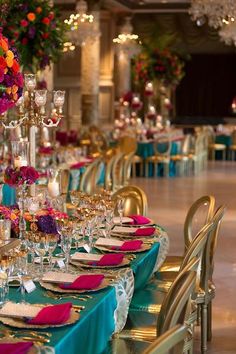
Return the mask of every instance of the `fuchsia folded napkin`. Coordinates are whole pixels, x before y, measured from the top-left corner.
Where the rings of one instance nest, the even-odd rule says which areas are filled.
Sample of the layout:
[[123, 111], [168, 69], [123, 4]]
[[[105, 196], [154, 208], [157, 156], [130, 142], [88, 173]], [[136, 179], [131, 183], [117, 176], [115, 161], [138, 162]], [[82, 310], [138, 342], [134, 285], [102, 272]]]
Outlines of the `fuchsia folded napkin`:
[[81, 290], [85, 290], [96, 289], [102, 282], [104, 278], [104, 275], [100, 274], [93, 274], [89, 275], [82, 275], [77, 278], [76, 279], [73, 283], [69, 284], [59, 284], [60, 288], [65, 289]]
[[69, 319], [72, 305], [73, 304], [69, 302], [67, 303], [49, 306], [44, 307], [34, 318], [27, 321], [27, 323], [31, 324], [48, 325], [53, 325], [60, 324], [64, 323]]
[[76, 163], [70, 166], [71, 169], [79, 169], [85, 166], [85, 162], [79, 162], [77, 163]]
[[122, 246], [118, 247], [112, 247], [112, 249], [117, 249], [123, 251], [130, 251], [139, 250], [141, 247], [143, 243], [143, 241], [139, 240], [134, 240], [130, 241], [125, 241]]
[[150, 223], [150, 219], [145, 217], [146, 216], [138, 215], [129, 215], [130, 218], [134, 220], [129, 224], [136, 225], [144, 225]]
[[115, 253], [115, 254], [110, 253], [103, 256], [102, 257], [98, 262], [91, 264], [95, 264], [97, 266], [112, 266], [121, 264], [123, 260], [124, 256], [123, 254], [119, 254]]
[[7, 354], [26, 354], [33, 345], [33, 342], [19, 342], [15, 343], [1, 343], [0, 346], [0, 353]]
[[133, 234], [136, 236], [152, 236], [154, 234], [155, 230], [155, 228], [153, 227], [147, 227], [145, 228], [141, 228], [137, 229], [135, 233]]

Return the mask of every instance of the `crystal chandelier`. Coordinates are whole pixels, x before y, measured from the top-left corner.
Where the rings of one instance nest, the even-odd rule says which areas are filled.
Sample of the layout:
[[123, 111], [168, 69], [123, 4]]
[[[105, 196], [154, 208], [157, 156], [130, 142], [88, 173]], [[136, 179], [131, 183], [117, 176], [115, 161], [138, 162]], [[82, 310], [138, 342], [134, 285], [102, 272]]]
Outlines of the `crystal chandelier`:
[[94, 24], [94, 16], [91, 14], [87, 14], [87, 3], [83, 0], [79, 0], [76, 5], [76, 14], [71, 14], [69, 18], [64, 21], [69, 28], [68, 34], [69, 38], [69, 41], [64, 43], [64, 52], [73, 51], [75, 50], [75, 46], [83, 46], [89, 40], [96, 39], [100, 34], [99, 30], [96, 30]]
[[230, 24], [226, 25], [219, 31], [220, 39], [227, 45], [232, 45], [232, 44], [236, 46], [236, 22], [231, 22]]
[[236, 0], [192, 0], [189, 12], [193, 21], [196, 21], [197, 25], [202, 26], [207, 20], [210, 26], [216, 29], [221, 28], [224, 24], [228, 24], [236, 20]]
[[126, 16], [125, 23], [122, 27], [121, 32], [118, 36], [118, 37], [113, 39], [113, 43], [115, 44], [115, 51], [119, 54], [121, 53], [126, 55], [130, 58], [131, 58], [136, 55], [141, 51], [141, 42], [138, 35], [132, 33], [133, 28], [131, 24], [131, 18]]

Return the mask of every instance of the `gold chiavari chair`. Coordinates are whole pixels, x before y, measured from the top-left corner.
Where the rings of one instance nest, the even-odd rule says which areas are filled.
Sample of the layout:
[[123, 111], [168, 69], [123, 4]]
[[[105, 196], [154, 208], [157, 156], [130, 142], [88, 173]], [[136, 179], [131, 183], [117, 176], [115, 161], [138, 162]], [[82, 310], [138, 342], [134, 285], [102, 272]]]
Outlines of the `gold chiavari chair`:
[[136, 155], [137, 147], [137, 140], [135, 137], [126, 135], [128, 136], [124, 136], [119, 139], [119, 144], [118, 146], [120, 150], [121, 151], [127, 155], [133, 153], [132, 160], [132, 174], [135, 178], [137, 174], [136, 171], [136, 165], [139, 164], [140, 164], [140, 170], [142, 175], [143, 171], [143, 165], [144, 163], [142, 157]]
[[236, 130], [234, 130], [231, 136], [232, 140], [232, 142], [230, 146], [229, 145], [230, 156], [232, 161], [236, 160], [235, 159], [236, 145]]
[[222, 159], [225, 160], [226, 158], [226, 150], [227, 146], [224, 144], [220, 143], [216, 143], [216, 139], [215, 134], [213, 130], [208, 130], [208, 146], [209, 156], [211, 160], [215, 160], [215, 154], [218, 150], [219, 151], [222, 153]]
[[128, 185], [131, 177], [131, 171], [132, 167], [133, 159], [135, 155], [135, 152], [132, 152], [124, 156], [123, 173], [123, 186]]
[[114, 192], [120, 188], [122, 187], [123, 179], [123, 169], [124, 153], [122, 152], [118, 152], [115, 156], [111, 169], [112, 185], [112, 191]]
[[[127, 343], [126, 350], [123, 349], [123, 354], [128, 353], [142, 353], [146, 349], [149, 343], [154, 341], [161, 335], [177, 324], [184, 324], [185, 318], [187, 318], [189, 314], [190, 304], [191, 297], [195, 288], [196, 276], [196, 272], [190, 271], [185, 271], [181, 275], [172, 286], [162, 305], [160, 313], [157, 319], [156, 326], [143, 327], [137, 328], [126, 329], [114, 335], [114, 338], [112, 342], [113, 353], [117, 353], [115, 349], [119, 346], [117, 342], [122, 341]], [[144, 346], [145, 343], [146, 348]]]
[[[189, 209], [186, 216], [184, 224], [184, 246], [185, 250], [184, 253], [186, 252], [194, 236], [201, 227], [209, 222], [213, 216], [215, 204], [215, 199], [212, 195], [207, 195], [201, 197], [194, 202]], [[184, 255], [182, 256], [167, 256], [166, 260], [163, 264], [159, 271], [161, 272], [170, 271], [179, 271], [180, 265], [183, 260]], [[198, 228], [195, 232], [194, 226]]]
[[125, 186], [120, 189], [113, 194], [112, 199], [116, 201], [119, 197], [121, 197], [125, 199], [124, 208], [124, 216], [134, 215], [147, 215], [147, 198], [145, 193], [142, 189], [138, 187], [133, 185], [128, 185], [130, 186]]
[[184, 341], [187, 335], [187, 327], [183, 325], [176, 325], [164, 333], [158, 338], [145, 350], [143, 354], [181, 354], [183, 353]]
[[154, 155], [149, 157], [146, 159], [145, 168], [145, 176], [148, 177], [148, 167], [151, 162], [154, 166], [154, 177], [157, 177], [158, 165], [161, 164], [163, 165], [163, 172], [165, 177], [169, 177], [169, 173], [170, 157], [171, 147], [172, 143], [169, 135], [165, 135], [160, 137], [155, 140], [154, 145]]
[[175, 162], [176, 174], [178, 176], [190, 175], [189, 170], [190, 170], [189, 165], [190, 165], [189, 156], [188, 157], [190, 150], [191, 135], [189, 134], [187, 134], [184, 139], [181, 146], [181, 150], [180, 154], [170, 156], [170, 159]]
[[68, 192], [69, 187], [70, 171], [69, 169], [64, 169], [60, 171], [61, 177], [61, 181], [60, 186], [62, 195], [63, 194], [67, 194]]
[[102, 159], [100, 158], [96, 158], [91, 164], [87, 166], [83, 174], [82, 175], [79, 186], [79, 190], [83, 192], [88, 194], [92, 194], [96, 191], [97, 183], [99, 176], [100, 168], [102, 163]]

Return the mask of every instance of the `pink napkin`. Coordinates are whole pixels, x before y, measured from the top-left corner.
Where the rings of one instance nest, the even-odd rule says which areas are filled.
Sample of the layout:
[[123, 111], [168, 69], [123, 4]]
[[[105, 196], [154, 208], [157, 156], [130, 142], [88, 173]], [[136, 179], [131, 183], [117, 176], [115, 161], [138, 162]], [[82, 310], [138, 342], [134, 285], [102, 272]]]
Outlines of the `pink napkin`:
[[0, 353], [7, 354], [26, 354], [33, 345], [33, 342], [19, 342], [15, 343], [1, 343], [0, 346]]
[[119, 247], [119, 250], [124, 251], [132, 251], [140, 249], [143, 243], [143, 241], [139, 240], [133, 240], [131, 241], [125, 241], [121, 247]]
[[99, 261], [94, 264], [97, 266], [109, 266], [118, 265], [123, 262], [124, 255], [119, 253], [111, 253], [103, 256]]
[[60, 288], [65, 289], [81, 290], [85, 290], [96, 289], [102, 282], [104, 278], [104, 275], [100, 274], [93, 274], [89, 275], [82, 275], [77, 278], [76, 279], [73, 283], [69, 284], [59, 284]]
[[67, 303], [47, 306], [42, 309], [34, 318], [27, 321], [27, 323], [31, 324], [48, 325], [53, 325], [65, 323], [69, 318], [72, 305], [73, 304], [69, 302]]
[[70, 166], [71, 169], [79, 169], [83, 167], [84, 167], [85, 163], [86, 162], [79, 162], [77, 163], [76, 163]]
[[141, 228], [137, 229], [135, 233], [133, 234], [136, 236], [152, 236], [154, 234], [155, 230], [155, 228], [153, 227], [147, 227], [145, 228]]
[[133, 219], [133, 223], [132, 221], [131, 224], [138, 225], [144, 225], [150, 223], [150, 219], [145, 217], [141, 215], [130, 215], [129, 217]]

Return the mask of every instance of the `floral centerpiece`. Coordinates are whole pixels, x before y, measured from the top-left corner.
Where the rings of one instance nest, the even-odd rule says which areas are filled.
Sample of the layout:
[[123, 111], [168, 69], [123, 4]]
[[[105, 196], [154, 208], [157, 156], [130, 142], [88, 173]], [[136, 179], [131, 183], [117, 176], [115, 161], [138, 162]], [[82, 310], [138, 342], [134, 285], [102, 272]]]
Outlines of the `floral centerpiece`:
[[2, 22], [3, 32], [10, 40], [10, 43], [15, 45], [21, 54], [21, 64], [25, 69], [35, 73], [39, 70], [43, 69], [52, 62], [55, 62], [59, 57], [62, 52], [64, 41], [65, 26], [63, 21], [61, 19], [58, 10], [53, 6], [49, 0], [32, 0], [28, 1], [16, 0], [12, 0], [8, 1], [7, 8], [5, 10], [5, 15]]
[[14, 106], [18, 99], [22, 96], [23, 88], [23, 76], [20, 71], [20, 67], [18, 54], [15, 48], [11, 47], [7, 38], [0, 33], [0, 115], [6, 111], [10, 108]]
[[39, 174], [35, 168], [30, 166], [23, 166], [19, 168], [13, 168], [10, 166], [8, 166], [5, 171], [4, 178], [4, 182], [10, 186], [15, 187], [21, 186], [24, 185], [30, 185], [35, 183], [39, 177]]
[[164, 84], [176, 86], [180, 82], [184, 75], [184, 61], [176, 54], [168, 49], [160, 50], [156, 48], [152, 50], [145, 48], [147, 49], [136, 57], [133, 62], [133, 70], [134, 82], [136, 86], [144, 86], [146, 82], [155, 80], [156, 79], [163, 81]]

